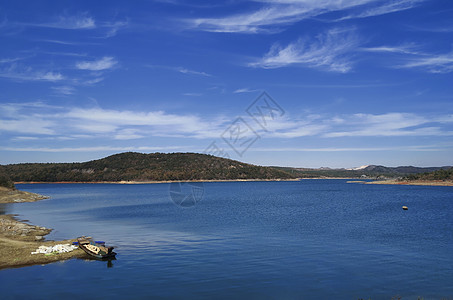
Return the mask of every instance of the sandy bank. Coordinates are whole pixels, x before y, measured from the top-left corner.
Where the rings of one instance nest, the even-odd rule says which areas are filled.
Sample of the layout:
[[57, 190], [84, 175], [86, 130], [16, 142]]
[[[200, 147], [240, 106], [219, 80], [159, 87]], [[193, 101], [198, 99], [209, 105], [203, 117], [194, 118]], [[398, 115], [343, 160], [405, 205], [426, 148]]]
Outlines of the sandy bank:
[[13, 215], [0, 215], [0, 269], [33, 265], [38, 264], [45, 264], [77, 257], [82, 258], [87, 256], [81, 249], [77, 249], [71, 252], [65, 253], [48, 255], [42, 254], [31, 254], [40, 246], [52, 246], [58, 244], [70, 244], [77, 240], [53, 241], [43, 241], [45, 236], [52, 230], [42, 227], [28, 224], [15, 220]]
[[348, 183], [354, 183], [373, 184], [377, 184], [404, 185], [408, 185], [429, 186], [453, 186], [453, 182], [451, 181], [415, 181], [417, 180], [412, 181], [408, 181], [390, 180], [385, 180], [381, 181], [372, 181], [368, 182], [362, 181], [348, 181]]
[[[0, 270], [6, 268], [26, 266], [38, 264], [45, 264], [76, 257], [81, 258], [86, 258], [86, 254], [81, 249], [77, 249], [71, 252], [66, 253], [46, 255], [44, 254], [31, 254], [40, 246], [52, 246], [58, 244], [70, 244], [76, 240], [54, 241], [44, 241], [44, 236], [50, 233], [51, 229], [43, 227], [32, 225], [16, 220], [14, 215], [0, 215]], [[9, 189], [0, 187], [0, 203], [9, 203], [32, 202], [48, 198], [48, 197], [32, 193]]]

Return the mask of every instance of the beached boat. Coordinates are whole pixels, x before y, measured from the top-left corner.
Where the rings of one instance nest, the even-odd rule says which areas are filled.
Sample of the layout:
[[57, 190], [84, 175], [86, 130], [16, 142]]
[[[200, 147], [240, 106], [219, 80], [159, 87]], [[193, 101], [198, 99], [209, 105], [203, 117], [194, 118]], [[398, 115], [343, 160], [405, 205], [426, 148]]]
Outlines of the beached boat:
[[77, 238], [79, 247], [88, 254], [96, 258], [101, 259], [111, 258], [115, 257], [116, 253], [114, 252], [113, 251], [114, 247], [106, 247], [104, 243], [102, 242], [95, 242], [91, 237], [87, 237], [83, 236]]

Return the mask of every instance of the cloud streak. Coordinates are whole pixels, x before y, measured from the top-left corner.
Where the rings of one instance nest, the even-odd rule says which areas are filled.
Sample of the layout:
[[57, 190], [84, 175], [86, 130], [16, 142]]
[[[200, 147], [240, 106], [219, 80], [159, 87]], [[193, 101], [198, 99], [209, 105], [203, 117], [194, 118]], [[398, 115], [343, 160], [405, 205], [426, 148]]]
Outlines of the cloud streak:
[[186, 20], [192, 28], [204, 31], [254, 34], [259, 33], [274, 33], [280, 31], [285, 27], [305, 19], [316, 17], [332, 12], [337, 12], [348, 13], [347, 15], [335, 21], [340, 21], [346, 19], [371, 17], [410, 9], [425, 0], [391, 0], [386, 1], [366, 0], [352, 0], [348, 1], [334, 0], [256, 0], [263, 5], [259, 9], [245, 13], [241, 13], [219, 18], [201, 18]]
[[76, 68], [82, 70], [98, 71], [107, 70], [113, 68], [118, 63], [114, 58], [109, 56], [106, 56], [102, 58], [97, 60], [91, 61], [85, 61], [77, 62], [76, 64]]
[[94, 19], [87, 14], [89, 13], [80, 13], [76, 15], [64, 15], [58, 16], [54, 22], [42, 23], [21, 23], [21, 25], [25, 25], [39, 27], [43, 27], [59, 29], [67, 29], [71, 30], [86, 29], [92, 29], [96, 28], [96, 24]]
[[139, 152], [144, 151], [186, 151], [187, 147], [185, 146], [178, 146], [160, 147], [150, 146], [132, 147], [122, 146], [124, 147], [104, 146], [95, 146], [91, 147], [35, 147], [0, 147], [0, 151], [9, 151], [32, 152], [48, 152], [52, 153], [69, 152], [98, 152], [103, 151], [107, 152], [118, 151], [135, 151]]
[[[408, 136], [448, 136], [453, 135], [453, 131], [441, 127], [441, 124], [451, 123], [448, 118], [444, 117], [440, 119], [430, 119], [415, 114], [407, 113], [388, 113], [379, 115], [367, 114], [354, 114], [342, 119], [342, 126], [336, 126], [344, 129], [342, 130], [335, 130], [323, 134], [324, 137], [332, 138], [347, 137], [385, 137]], [[435, 126], [431, 124], [437, 123]]]
[[358, 46], [359, 42], [354, 30], [350, 29], [335, 28], [330, 30], [324, 34], [318, 35], [315, 40], [303, 39], [302, 38], [284, 47], [275, 43], [264, 57], [257, 61], [248, 64], [248, 66], [268, 69], [277, 68], [293, 65], [298, 65], [318, 69], [323, 69], [328, 71], [345, 73], [351, 70], [353, 64], [350, 58], [350, 54]]
[[9, 66], [2, 69], [0, 69], [0, 77], [6, 78], [19, 81], [45, 81], [54, 82], [64, 80], [65, 76], [58, 72], [50, 71], [36, 71], [29, 67], [21, 67], [14, 63]]
[[205, 72], [191, 70], [186, 68], [182, 68], [181, 66], [181, 68], [177, 68], [177, 70], [181, 73], [186, 74], [197, 75], [209, 77], [212, 77], [212, 75]]
[[[398, 55], [399, 59], [404, 62], [392, 66], [392, 68], [409, 69], [417, 69], [426, 71], [432, 73], [449, 73], [453, 71], [453, 52], [441, 54], [435, 54], [414, 50], [415, 46], [413, 44], [408, 46], [385, 46], [361, 48], [357, 50], [367, 52], [371, 52], [385, 54], [391, 54]], [[419, 45], [417, 48], [421, 48]]]
[[241, 89], [237, 89], [234, 91], [232, 92], [236, 94], [237, 93], [249, 93], [261, 91], [257, 89], [245, 88], [239, 88]]
[[[174, 114], [162, 111], [152, 111], [144, 112], [98, 108], [60, 107], [51, 107], [39, 102], [19, 105], [13, 104], [6, 104], [0, 105], [0, 132], [8, 132], [12, 140], [19, 137], [23, 141], [44, 136], [69, 139], [80, 139], [135, 140], [153, 137], [173, 137], [188, 139], [218, 139], [234, 120], [219, 116], [208, 119], [203, 119], [198, 116], [189, 114]], [[317, 115], [305, 115], [298, 118], [288, 117], [270, 122], [266, 132], [258, 129], [259, 133], [269, 138], [286, 139], [295, 139], [313, 136], [328, 139], [364, 137], [382, 137], [441, 136], [445, 137], [452, 136], [453, 115], [439, 115], [428, 118], [420, 115], [409, 113], [394, 112], [382, 114]]]
[[357, 13], [350, 14], [337, 20], [340, 21], [349, 19], [364, 18], [371, 17], [388, 14], [411, 9], [416, 6], [425, 1], [426, 0], [397, 0], [395, 1], [389, 1], [362, 11]]
[[436, 55], [428, 55], [410, 59], [408, 63], [398, 66], [401, 68], [415, 68], [427, 70], [428, 72], [435, 73], [449, 73], [453, 71], [453, 52], [449, 52], [451, 53]]

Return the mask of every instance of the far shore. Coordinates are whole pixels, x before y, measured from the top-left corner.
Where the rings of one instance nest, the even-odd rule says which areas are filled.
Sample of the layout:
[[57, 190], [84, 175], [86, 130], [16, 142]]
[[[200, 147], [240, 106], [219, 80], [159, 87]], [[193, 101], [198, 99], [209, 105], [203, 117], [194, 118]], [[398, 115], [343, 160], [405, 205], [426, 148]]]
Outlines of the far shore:
[[170, 183], [201, 182], [201, 183], [206, 182], [291, 182], [305, 180], [356, 180], [361, 183], [360, 178], [342, 177], [318, 177], [314, 178], [303, 178], [281, 179], [225, 179], [203, 180], [178, 180], [156, 181], [124, 181], [126, 180], [118, 181], [86, 181], [88, 182], [80, 181], [64, 181], [52, 182], [30, 181], [18, 181], [13, 184], [153, 184]]
[[357, 180], [353, 181], [349, 181], [348, 183], [359, 183], [368, 184], [389, 185], [405, 185], [424, 186], [453, 186], [453, 181], [421, 181], [417, 180], [411, 181], [389, 180], [371, 181], [366, 181]]
[[224, 179], [212, 180], [179, 180], [157, 181], [106, 181], [84, 182], [76, 182], [66, 181], [52, 182], [48, 182], [30, 181], [32, 182], [24, 181], [14, 182], [14, 184], [155, 184], [166, 183], [201, 182], [257, 182], [264, 181], [268, 182], [291, 181], [299, 181], [305, 178], [295, 178], [293, 179], [238, 179], [228, 180]]
[[[289, 182], [307, 180], [350, 180], [346, 183], [380, 184], [401, 185], [412, 185], [435, 186], [453, 186], [453, 181], [420, 181], [416, 180], [412, 181], [404, 181], [393, 179], [373, 181], [365, 181], [360, 178], [342, 177], [323, 177], [321, 178], [305, 178], [283, 179], [244, 179], [222, 180], [223, 179], [215, 180], [183, 180], [175, 181], [177, 180], [161, 181], [107, 181], [85, 182], [70, 182], [66, 181], [54, 182], [40, 182], [36, 181], [26, 182], [25, 181], [15, 182], [15, 184], [127, 184], [133, 185], [138, 184], [152, 184], [173, 183], [200, 182], [198, 183], [209, 182]], [[0, 203], [4, 203], [0, 198]], [[24, 194], [28, 192], [20, 192]], [[36, 201], [41, 199], [37, 199]]]
[[384, 181], [375, 181], [365, 183], [367, 184], [381, 184], [402, 185], [410, 185], [429, 186], [453, 186], [453, 181], [422, 181], [418, 180], [410, 181], [387, 180], [382, 180]]

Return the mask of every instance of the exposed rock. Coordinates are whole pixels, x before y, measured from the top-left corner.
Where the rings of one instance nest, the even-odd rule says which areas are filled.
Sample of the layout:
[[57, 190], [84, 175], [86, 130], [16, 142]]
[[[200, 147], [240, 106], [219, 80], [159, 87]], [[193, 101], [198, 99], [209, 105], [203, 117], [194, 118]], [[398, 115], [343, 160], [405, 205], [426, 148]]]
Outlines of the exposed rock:
[[11, 238], [16, 239], [32, 241], [36, 240], [36, 237], [38, 236], [42, 237], [38, 240], [42, 240], [45, 235], [50, 234], [51, 230], [44, 227], [36, 226], [17, 221], [10, 215], [0, 215], [0, 235]]
[[7, 188], [1, 187], [0, 188], [0, 203], [14, 203], [29, 202], [33, 202], [50, 198], [47, 196], [45, 196], [33, 193], [22, 191], [15, 190]]

